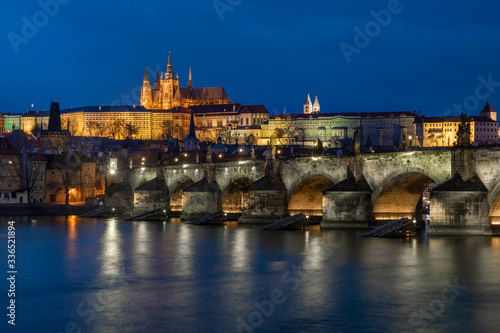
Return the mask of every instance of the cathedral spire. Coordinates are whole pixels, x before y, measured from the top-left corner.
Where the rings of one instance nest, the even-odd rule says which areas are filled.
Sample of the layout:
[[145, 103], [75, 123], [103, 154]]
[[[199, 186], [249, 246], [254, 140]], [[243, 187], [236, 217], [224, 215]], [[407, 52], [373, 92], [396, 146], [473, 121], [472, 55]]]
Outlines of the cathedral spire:
[[191, 67], [190, 65], [189, 72], [188, 87], [191, 90], [193, 88], [192, 79], [192, 74]]
[[146, 80], [149, 81], [148, 70], [147, 64], [146, 66], [144, 79], [144, 83]]
[[159, 67], [157, 67], [157, 71], [155, 83], [154, 90], [160, 90], [160, 76]]
[[167, 69], [166, 77], [169, 78], [174, 78], [173, 68], [172, 63], [171, 53], [169, 50], [169, 55]]

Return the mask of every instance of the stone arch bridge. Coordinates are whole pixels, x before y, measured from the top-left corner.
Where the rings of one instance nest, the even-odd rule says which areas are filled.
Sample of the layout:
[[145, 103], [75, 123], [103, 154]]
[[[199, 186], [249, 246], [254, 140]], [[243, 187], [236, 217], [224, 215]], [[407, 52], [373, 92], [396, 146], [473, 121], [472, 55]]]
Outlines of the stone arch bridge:
[[180, 212], [182, 218], [191, 219], [221, 210], [239, 217], [239, 223], [266, 223], [290, 214], [301, 212], [318, 217], [323, 228], [365, 228], [377, 222], [404, 217], [414, 218], [421, 222], [422, 194], [429, 184], [436, 183], [437, 187], [431, 191], [430, 198], [431, 205], [429, 234], [490, 234], [500, 222], [500, 149], [496, 148], [458, 149], [371, 154], [346, 157], [326, 156], [295, 158], [284, 160], [247, 160], [219, 163], [173, 165], [153, 168], [139, 168], [130, 170], [128, 181], [133, 193], [134, 209], [139, 210], [149, 210], [162, 207], [172, 212]]

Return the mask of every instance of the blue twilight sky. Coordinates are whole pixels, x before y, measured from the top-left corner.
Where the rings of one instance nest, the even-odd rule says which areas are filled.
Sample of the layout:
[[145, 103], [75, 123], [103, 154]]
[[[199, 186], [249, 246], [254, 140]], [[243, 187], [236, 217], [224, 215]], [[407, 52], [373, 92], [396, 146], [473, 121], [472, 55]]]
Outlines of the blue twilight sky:
[[[465, 104], [464, 110], [476, 115], [488, 99], [500, 112], [500, 2], [485, 0], [454, 1], [392, 0], [279, 1], [241, 0], [143, 0], [101, 1], [87, 0], [22, 0], [4, 2], [0, 14], [1, 57], [0, 110], [4, 112], [24, 112], [33, 104], [35, 109], [49, 109], [50, 94], [61, 96], [61, 107], [109, 104], [139, 104], [138, 93], [144, 74], [145, 64], [149, 65], [152, 79], [157, 65], [166, 72], [168, 52], [172, 51], [174, 71], [179, 73], [181, 85], [187, 86], [189, 64], [193, 69], [194, 87], [223, 85], [232, 99], [248, 104], [264, 104], [271, 113], [300, 112], [307, 93], [318, 94], [323, 112], [420, 110], [429, 115], [444, 115], [455, 104]], [[384, 27], [377, 23], [371, 11], [389, 13], [390, 17], [380, 14]], [[367, 32], [372, 36], [356, 37], [359, 30]], [[351, 52], [347, 59], [340, 45]], [[48, 16], [40, 4], [48, 3]]]

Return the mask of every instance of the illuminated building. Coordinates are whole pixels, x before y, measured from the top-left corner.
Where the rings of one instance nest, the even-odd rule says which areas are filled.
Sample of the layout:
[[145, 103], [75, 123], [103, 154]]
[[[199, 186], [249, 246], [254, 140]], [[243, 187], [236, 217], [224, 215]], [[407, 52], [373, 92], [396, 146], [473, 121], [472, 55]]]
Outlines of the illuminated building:
[[24, 132], [28, 134], [32, 134], [32, 130], [36, 128], [41, 129], [47, 129], [49, 121], [49, 111], [27, 111], [21, 115], [21, 128]]
[[5, 133], [5, 119], [3, 114], [0, 110], [0, 135]]
[[68, 155], [58, 155], [44, 155], [44, 159], [47, 161], [46, 174], [46, 191], [45, 202], [56, 203], [64, 203], [66, 196], [66, 188], [68, 192], [70, 202], [85, 201], [86, 198], [93, 198], [96, 194], [96, 162], [83, 155], [72, 154]]
[[277, 115], [271, 118], [267, 124], [262, 125], [262, 135], [258, 141], [260, 145], [268, 144], [272, 136], [274, 144], [285, 145], [297, 144], [312, 147], [319, 138], [323, 143], [323, 147], [339, 148], [353, 138], [355, 131], [358, 130], [361, 145], [378, 146], [399, 146], [404, 135], [413, 135], [415, 114], [411, 112], [383, 112], [361, 113], [319, 113], [319, 108], [317, 113], [310, 113]]
[[[176, 107], [169, 110], [148, 110], [141, 106], [93, 106], [67, 109], [61, 111], [62, 126], [69, 129], [73, 136], [87, 136], [110, 137], [117, 139], [123, 139], [128, 136], [134, 139], [165, 139], [169, 137], [174, 137], [182, 140], [186, 138], [190, 127], [191, 111], [194, 113], [197, 136], [200, 140], [215, 142], [216, 138], [229, 128], [255, 128], [269, 119], [269, 114], [263, 105], [254, 105], [246, 106], [238, 104], [229, 104], [193, 106], [189, 108]], [[131, 126], [135, 131], [127, 132], [127, 125]]]
[[141, 91], [140, 105], [148, 109], [171, 109], [175, 107], [182, 107], [187, 108], [194, 105], [203, 105], [226, 104], [231, 102], [223, 87], [193, 88], [193, 83], [191, 69], [189, 71], [188, 88], [179, 87], [179, 75], [175, 76], [173, 70], [171, 55], [169, 54], [167, 69], [166, 73], [161, 75], [158, 68], [154, 87], [152, 87], [148, 74], [147, 66]]
[[21, 129], [21, 114], [5, 113], [4, 112], [5, 128], [5, 132], [12, 132], [12, 131], [17, 129]]
[[[447, 146], [453, 146], [457, 139], [457, 133], [461, 120], [460, 116], [427, 117], [423, 116], [416, 118], [415, 124], [415, 130], [418, 142], [424, 147]], [[498, 125], [496, 113], [488, 102], [478, 116], [469, 116], [467, 120], [470, 124], [471, 135], [470, 138], [471, 143], [484, 144], [495, 144], [498, 139]]]

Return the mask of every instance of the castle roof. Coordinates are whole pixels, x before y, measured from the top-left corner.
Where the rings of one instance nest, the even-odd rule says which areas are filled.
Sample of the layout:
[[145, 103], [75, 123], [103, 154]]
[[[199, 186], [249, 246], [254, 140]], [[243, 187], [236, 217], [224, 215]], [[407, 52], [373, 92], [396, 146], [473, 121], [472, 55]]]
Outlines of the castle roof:
[[355, 113], [351, 112], [347, 113], [327, 113], [299, 114], [295, 114], [275, 115], [270, 119], [285, 119], [289, 117], [292, 119], [307, 119], [311, 118], [315, 119], [322, 118], [341, 117], [356, 118], [386, 118], [409, 117], [415, 117], [414, 113], [407, 111], [400, 111], [396, 112], [385, 112]]
[[485, 106], [481, 112], [481, 113], [486, 112], [495, 112], [491, 105], [490, 105], [489, 101], [488, 101]]
[[269, 113], [265, 107], [264, 105], [246, 105], [248, 106], [244, 106], [242, 110], [241, 109], [240, 114], [247, 113], [263, 113], [267, 114]]
[[240, 103], [233, 103], [229, 104], [207, 105], [189, 106], [193, 110], [195, 114], [214, 113], [234, 112], [238, 112], [242, 106], [242, 104]]
[[37, 111], [31, 110], [26, 112], [21, 115], [15, 114], [8, 114], [12, 116], [31, 117], [49, 117], [50, 115], [50, 111]]
[[[434, 116], [432, 117], [421, 117], [421, 121], [425, 123], [436, 123], [451, 122], [460, 123], [461, 121], [461, 116]], [[466, 121], [473, 122], [497, 122], [486, 116], [468, 116]]]
[[218, 87], [194, 88], [191, 89], [182, 87], [179, 87], [175, 93], [174, 98], [179, 99], [179, 98], [192, 99], [213, 99], [222, 98], [227, 99], [227, 95], [223, 86]]
[[133, 111], [138, 112], [147, 112], [151, 111], [141, 106], [137, 106], [121, 105], [119, 106], [89, 106], [73, 108], [65, 109], [60, 112], [63, 113], [86, 112], [129, 112]]

